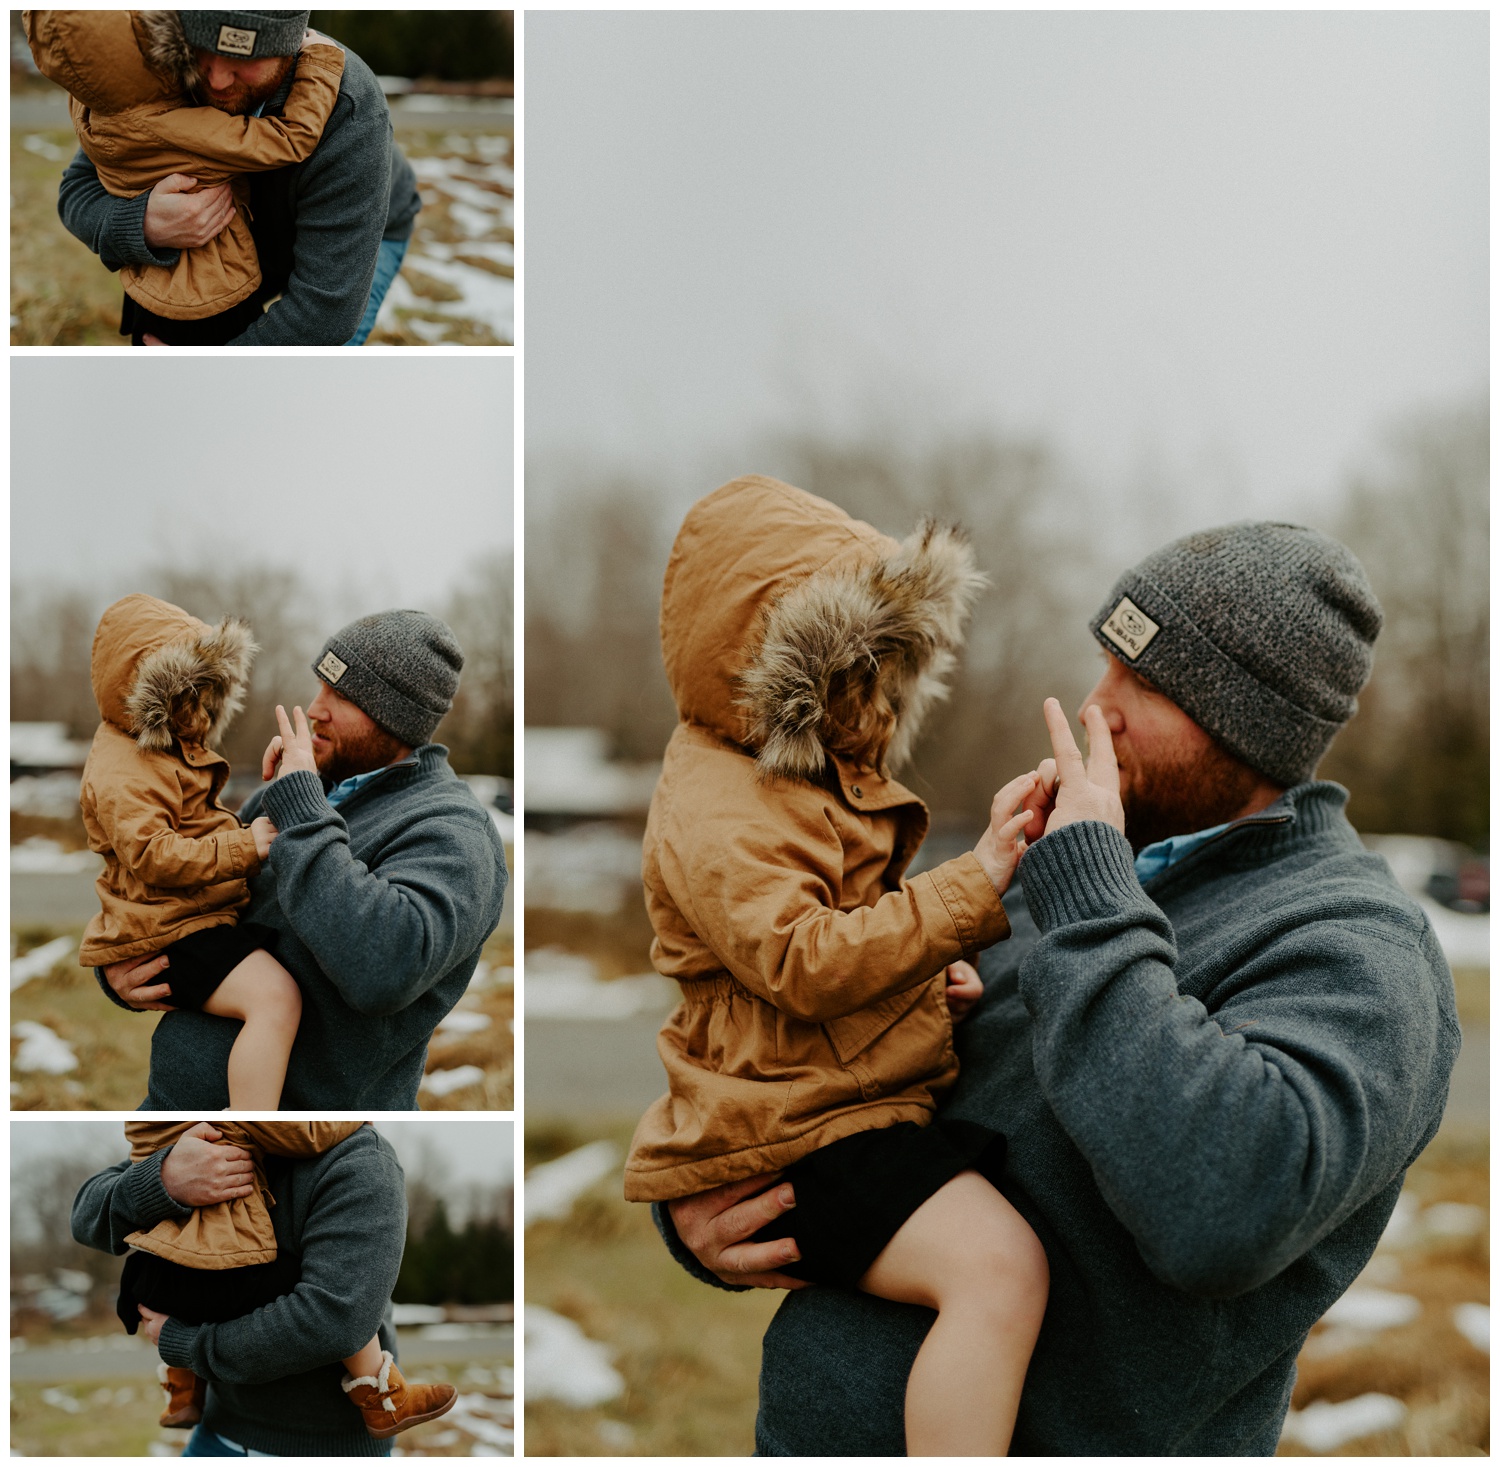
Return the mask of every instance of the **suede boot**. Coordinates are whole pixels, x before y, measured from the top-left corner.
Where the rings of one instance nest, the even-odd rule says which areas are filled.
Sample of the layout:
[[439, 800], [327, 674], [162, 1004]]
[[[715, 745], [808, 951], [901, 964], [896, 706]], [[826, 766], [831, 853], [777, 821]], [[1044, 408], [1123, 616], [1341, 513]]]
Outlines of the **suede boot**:
[[451, 1408], [457, 1397], [455, 1388], [447, 1384], [429, 1385], [405, 1382], [389, 1351], [383, 1351], [379, 1376], [343, 1377], [342, 1387], [362, 1414], [367, 1430], [372, 1437], [383, 1439], [408, 1428], [440, 1416]]
[[159, 1421], [160, 1426], [187, 1428], [201, 1422], [206, 1396], [206, 1383], [188, 1368], [169, 1366], [162, 1361], [158, 1367], [158, 1375], [166, 1395], [166, 1404]]

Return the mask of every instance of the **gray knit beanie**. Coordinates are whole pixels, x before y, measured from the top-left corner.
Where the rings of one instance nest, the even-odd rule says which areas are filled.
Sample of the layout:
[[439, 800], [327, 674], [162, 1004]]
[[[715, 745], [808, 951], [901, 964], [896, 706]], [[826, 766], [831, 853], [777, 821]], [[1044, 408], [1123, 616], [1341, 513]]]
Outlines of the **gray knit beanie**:
[[1309, 779], [1336, 733], [1357, 711], [1356, 696], [1369, 678], [1383, 613], [1360, 563], [1346, 547], [1320, 532], [1286, 523], [1247, 521], [1186, 536], [1153, 553], [1121, 577], [1090, 626], [1101, 645], [1165, 694], [1233, 754], [1280, 785], [1290, 786]]
[[296, 55], [300, 50], [311, 13], [285, 11], [253, 12], [215, 10], [178, 12], [187, 42], [193, 47], [235, 59], [255, 59]]
[[413, 748], [429, 741], [440, 720], [450, 709], [464, 659], [453, 633], [443, 621], [416, 610], [390, 610], [361, 618], [329, 637], [313, 669], [327, 684], [364, 711], [382, 728]]

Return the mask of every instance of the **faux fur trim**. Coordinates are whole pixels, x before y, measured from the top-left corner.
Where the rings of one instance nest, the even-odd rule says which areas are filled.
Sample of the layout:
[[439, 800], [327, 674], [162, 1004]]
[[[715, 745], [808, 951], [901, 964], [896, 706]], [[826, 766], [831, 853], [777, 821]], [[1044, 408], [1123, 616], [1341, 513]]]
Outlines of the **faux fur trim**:
[[361, 1386], [373, 1387], [377, 1393], [385, 1398], [383, 1404], [387, 1410], [394, 1412], [396, 1408], [389, 1398], [390, 1376], [394, 1366], [394, 1360], [390, 1351], [382, 1350], [381, 1367], [378, 1376], [370, 1376], [352, 1377], [346, 1373], [341, 1383], [344, 1392], [349, 1393]]
[[976, 569], [973, 551], [961, 529], [927, 520], [888, 558], [855, 567], [814, 572], [789, 588], [765, 611], [761, 643], [740, 683], [740, 705], [747, 709], [759, 769], [764, 777], [812, 777], [825, 767], [830, 693], [836, 682], [865, 665], [872, 674], [871, 697], [883, 695], [895, 724], [885, 748], [870, 761], [883, 768], [905, 762], [930, 706], [947, 694], [946, 680], [963, 639], [963, 620], [988, 579]]
[[185, 35], [178, 11], [136, 11], [133, 18], [134, 27], [144, 62], [152, 72], [186, 92], [192, 90], [199, 82], [201, 75]]
[[124, 706], [139, 748], [162, 753], [173, 747], [171, 720], [174, 700], [187, 693], [194, 693], [211, 719], [204, 742], [215, 745], [244, 703], [251, 661], [257, 650], [247, 623], [232, 616], [192, 638], [163, 645], [141, 659]]

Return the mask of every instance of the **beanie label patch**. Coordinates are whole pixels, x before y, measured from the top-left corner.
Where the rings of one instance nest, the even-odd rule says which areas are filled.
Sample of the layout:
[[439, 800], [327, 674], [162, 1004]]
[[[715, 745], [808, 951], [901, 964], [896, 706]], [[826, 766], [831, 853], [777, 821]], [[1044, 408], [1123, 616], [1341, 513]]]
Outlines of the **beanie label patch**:
[[336, 685], [347, 670], [347, 664], [340, 659], [330, 650], [324, 656], [317, 666], [317, 671], [331, 684]]
[[1102, 633], [1131, 660], [1135, 660], [1143, 653], [1160, 629], [1159, 625], [1136, 606], [1129, 597], [1123, 597], [1101, 626]]
[[249, 57], [253, 55], [258, 31], [251, 29], [244, 29], [223, 25], [220, 28], [216, 49], [223, 54]]

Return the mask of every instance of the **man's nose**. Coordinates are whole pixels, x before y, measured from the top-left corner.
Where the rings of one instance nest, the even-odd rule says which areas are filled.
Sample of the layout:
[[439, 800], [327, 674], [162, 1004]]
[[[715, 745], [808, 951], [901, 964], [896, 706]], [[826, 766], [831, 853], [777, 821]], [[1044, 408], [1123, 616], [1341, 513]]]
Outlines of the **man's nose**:
[[211, 60], [205, 65], [204, 72], [206, 83], [212, 90], [219, 91], [227, 90], [233, 79], [233, 74], [227, 65], [218, 60]]
[[1085, 696], [1078, 709], [1076, 716], [1080, 725], [1083, 721], [1084, 710], [1091, 704], [1097, 704], [1105, 716], [1111, 735], [1117, 736], [1124, 731], [1124, 717], [1108, 695], [1107, 685], [1108, 675], [1102, 677], [1092, 690]]

